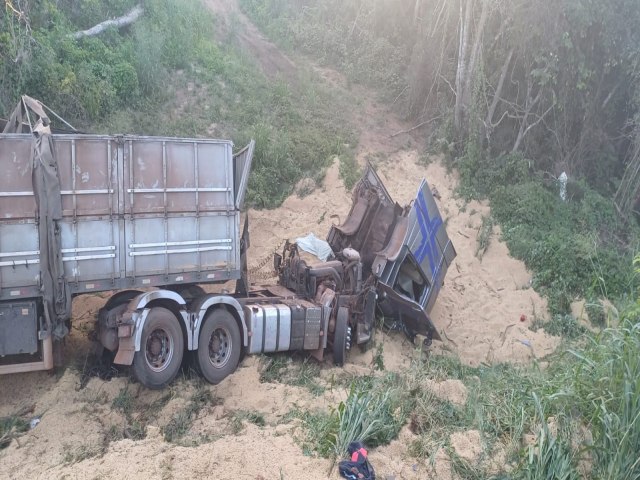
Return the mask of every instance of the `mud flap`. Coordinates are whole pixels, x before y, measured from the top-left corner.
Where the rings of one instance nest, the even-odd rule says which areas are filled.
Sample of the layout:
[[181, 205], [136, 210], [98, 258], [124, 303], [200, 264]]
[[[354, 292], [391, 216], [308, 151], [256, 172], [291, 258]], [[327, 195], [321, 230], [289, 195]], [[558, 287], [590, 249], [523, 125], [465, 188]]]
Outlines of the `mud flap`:
[[120, 338], [119, 341], [119, 347], [116, 355], [114, 359], [114, 364], [125, 365], [132, 365], [135, 353], [135, 341], [133, 336], [130, 337]]

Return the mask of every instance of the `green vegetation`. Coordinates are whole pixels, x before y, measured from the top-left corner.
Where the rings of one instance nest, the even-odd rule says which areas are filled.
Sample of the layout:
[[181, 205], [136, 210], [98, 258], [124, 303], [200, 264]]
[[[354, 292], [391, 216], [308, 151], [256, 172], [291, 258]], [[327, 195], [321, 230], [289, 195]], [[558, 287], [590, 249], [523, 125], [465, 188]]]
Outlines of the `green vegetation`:
[[164, 438], [167, 442], [175, 443], [179, 442], [182, 438], [190, 429], [199, 412], [205, 407], [209, 405], [214, 405], [216, 401], [211, 392], [207, 387], [200, 383], [191, 397], [186, 406], [178, 411], [163, 428], [162, 431]]
[[[637, 250], [638, 228], [630, 210], [639, 197], [640, 175], [633, 176], [640, 161], [640, 131], [637, 127], [639, 90], [637, 63], [640, 57], [637, 23], [640, 19], [640, 4], [626, 0], [605, 4], [579, 0], [562, 0], [538, 9], [533, 2], [462, 0], [447, 2], [427, 0], [402, 5], [386, 0], [365, 3], [358, 0], [297, 2], [241, 0], [242, 8], [262, 29], [285, 48], [297, 48], [341, 69], [350, 80], [374, 86], [417, 124], [432, 118], [440, 122], [424, 133], [428, 149], [440, 149], [461, 172], [461, 195], [466, 198], [490, 198], [495, 221], [499, 223], [512, 254], [523, 260], [534, 273], [533, 286], [548, 297], [552, 313], [565, 315], [574, 299], [584, 297], [595, 303], [599, 298], [622, 299], [633, 295], [637, 284], [630, 262]], [[561, 201], [555, 177], [565, 169], [570, 176], [566, 202]], [[480, 256], [489, 238], [489, 223], [485, 223], [478, 238]], [[467, 37], [465, 45], [460, 45], [459, 26], [464, 23]]]
[[264, 427], [266, 424], [264, 417], [260, 412], [254, 411], [237, 410], [233, 414], [230, 421], [229, 425], [233, 434], [236, 435], [240, 433], [244, 428], [244, 422], [247, 421], [259, 427]]
[[18, 413], [18, 414], [5, 417], [0, 417], [0, 450], [6, 448], [10, 443], [12, 439], [29, 430], [29, 421], [25, 418], [23, 413]]
[[[383, 346], [378, 344], [371, 375], [349, 380], [347, 399], [328, 412], [291, 411], [281, 421], [300, 420], [304, 452], [340, 458], [351, 440], [362, 440], [372, 447], [389, 443], [406, 423], [416, 436], [408, 451], [418, 459], [433, 462], [440, 448], [446, 452], [456, 473], [463, 479], [574, 479], [582, 476], [610, 480], [640, 479], [640, 309], [637, 272], [631, 265], [638, 248], [638, 229], [634, 209], [640, 192], [639, 47], [640, 4], [635, 0], [562, 0], [546, 3], [485, 0], [426, 0], [399, 5], [398, 0], [312, 0], [308, 2], [240, 0], [245, 11], [273, 40], [340, 68], [350, 81], [374, 86], [407, 117], [433, 126], [424, 135], [427, 148], [440, 150], [461, 175], [460, 194], [464, 199], [485, 198], [491, 201], [492, 216], [483, 217], [477, 240], [478, 256], [486, 250], [496, 223], [514, 256], [523, 260], [534, 274], [532, 286], [547, 296], [552, 316], [546, 323], [536, 317], [532, 326], [568, 339], [559, 352], [529, 366], [487, 365], [471, 368], [448, 356], [421, 358], [400, 375], [384, 371]], [[25, 16], [6, 10], [0, 20], [0, 108], [7, 113], [23, 92], [39, 98], [82, 130], [192, 136], [230, 136], [240, 145], [255, 137], [257, 144], [248, 202], [259, 207], [277, 206], [303, 177], [317, 181], [336, 155], [347, 187], [360, 176], [353, 154], [355, 140], [344, 114], [345, 94], [329, 91], [304, 69], [274, 78], [266, 75], [245, 56], [233, 28], [220, 32], [209, 12], [197, 2], [147, 0], [143, 17], [130, 27], [75, 41], [68, 34], [129, 10], [134, 0], [19, 2]], [[146, 425], [171, 396], [141, 407], [126, 386], [111, 403], [126, 419], [122, 426], [111, 427], [103, 445], [68, 448], [64, 460], [71, 463], [102, 453], [111, 439], [144, 437]], [[274, 355], [263, 358], [260, 381], [303, 387], [316, 396], [328, 388], [319, 380], [320, 368], [315, 362]], [[200, 386], [162, 430], [166, 442], [181, 442], [204, 407], [216, 403], [208, 388]], [[483, 451], [474, 462], [461, 458], [452, 444], [451, 434], [478, 430]], [[468, 388], [466, 402], [457, 404], [434, 393], [431, 381], [458, 379]], [[29, 427], [23, 414], [0, 419], [0, 449]], [[592, 323], [603, 330], [590, 333], [569, 314], [571, 301], [583, 297]], [[261, 412], [236, 410], [228, 422], [237, 435], [248, 421], [261, 427], [267, 422]], [[613, 323], [607, 316], [601, 298], [626, 305]], [[564, 170], [571, 175], [562, 201], [557, 177]], [[468, 47], [459, 44], [460, 25], [466, 26]], [[500, 454], [506, 459], [497, 468], [488, 461]]]
[[376, 87], [404, 114], [419, 122], [440, 119], [440, 126], [427, 134], [458, 157], [468, 149], [469, 140], [479, 141], [478, 149], [487, 153], [486, 169], [499, 162], [504, 152], [524, 153], [536, 170], [560, 173], [563, 169], [576, 178], [585, 179], [599, 192], [608, 196], [619, 189], [626, 165], [639, 154], [628, 150], [638, 131], [634, 132], [639, 97], [637, 61], [640, 57], [638, 25], [640, 8], [635, 0], [612, 0], [606, 3], [587, 0], [564, 0], [548, 3], [487, 0], [419, 0], [400, 4], [394, 0], [312, 0], [305, 2], [282, 0], [241, 0], [242, 9], [273, 39], [285, 48], [301, 50], [324, 62], [338, 67], [350, 80]]
[[406, 407], [410, 404], [406, 401], [401, 378], [393, 374], [382, 377], [359, 377], [352, 382], [347, 399], [329, 412], [305, 416], [303, 420], [307, 434], [304, 442], [306, 446], [327, 457], [340, 458], [346, 455], [348, 444], [353, 441], [365, 442], [369, 447], [387, 444], [396, 437], [407, 417]]
[[215, 30], [216, 20], [200, 2], [183, 2], [176, 0], [152, 0], [144, 3], [145, 13], [133, 26], [119, 30], [111, 29], [98, 36], [75, 40], [68, 35], [105, 19], [125, 13], [136, 3], [131, 0], [111, 0], [103, 2], [84, 0], [80, 2], [46, 2], [40, 7], [25, 1], [23, 18], [9, 12], [1, 18], [0, 52], [9, 52], [0, 56], [0, 110], [8, 115], [21, 94], [25, 93], [41, 100], [77, 128], [87, 131], [201, 137], [231, 137], [241, 147], [254, 137], [256, 148], [247, 201], [250, 205], [271, 208], [280, 204], [301, 178], [310, 177], [318, 181], [336, 156], [340, 158], [346, 181], [353, 183], [353, 141], [350, 127], [342, 114], [343, 101], [302, 70], [289, 77], [269, 78], [245, 56], [232, 31], [224, 33]]
[[73, 446], [66, 444], [63, 447], [64, 453], [63, 458], [63, 462], [69, 464], [77, 463], [87, 459], [102, 456], [106, 450], [106, 445], [102, 444], [85, 444], [77, 446]]
[[320, 364], [315, 360], [308, 358], [291, 360], [290, 354], [274, 354], [262, 357], [260, 379], [261, 383], [281, 383], [298, 387], [306, 388], [310, 393], [317, 396], [322, 394], [326, 389], [318, 380], [320, 373]]
[[245, 12], [276, 41], [285, 48], [295, 47], [313, 55], [322, 62], [338, 66], [352, 81], [361, 81], [386, 90], [397, 95], [403, 88], [402, 72], [410, 54], [410, 50], [402, 39], [403, 29], [408, 26], [396, 21], [397, 17], [391, 12], [397, 8], [389, 2], [379, 10], [380, 18], [374, 19], [367, 15], [359, 17], [362, 23], [354, 26], [354, 20], [362, 7], [355, 1], [344, 2], [336, 1], [314, 1], [308, 6], [280, 0], [261, 1], [257, 0], [241, 0], [240, 3]]
[[520, 473], [520, 478], [527, 480], [542, 480], [550, 478], [568, 480], [576, 480], [580, 478], [573, 463], [573, 455], [568, 444], [558, 439], [555, 435], [551, 433], [549, 426], [543, 416], [541, 407], [538, 402], [537, 407], [540, 414], [539, 418], [542, 424], [538, 434], [536, 443], [529, 449], [528, 456], [524, 464]]
[[482, 216], [482, 222], [477, 235], [477, 245], [475, 255], [481, 259], [489, 246], [492, 234], [493, 234], [493, 218], [489, 215], [485, 216]]
[[114, 410], [122, 414], [125, 418], [124, 422], [120, 425], [112, 425], [107, 435], [106, 442], [118, 440], [125, 438], [139, 440], [146, 437], [146, 426], [155, 416], [160, 408], [169, 400], [170, 396], [165, 396], [150, 405], [138, 405], [133, 395], [129, 389], [129, 385], [126, 385], [113, 400], [111, 405]]
[[483, 187], [483, 193], [491, 199], [492, 213], [502, 226], [502, 234], [513, 256], [523, 260], [534, 273], [532, 286], [548, 296], [550, 311], [556, 315], [570, 312], [570, 303], [578, 297], [621, 299], [632, 296], [639, 284], [630, 262], [637, 248], [638, 228], [625, 222], [618, 216], [613, 204], [585, 184], [569, 184], [567, 201], [560, 200], [556, 183], [545, 186], [543, 181], [525, 173], [526, 160], [519, 158], [512, 159], [495, 172], [484, 172], [484, 177], [472, 174], [476, 169], [465, 164], [470, 161], [466, 156], [462, 161], [461, 171], [463, 175], [462, 192]]
[[[450, 357], [434, 357], [416, 360], [410, 368], [401, 374], [386, 374], [356, 378], [352, 382], [347, 399], [329, 412], [297, 413], [305, 428], [302, 450], [333, 458], [342, 456], [349, 442], [359, 439], [371, 447], [386, 444], [396, 437], [401, 427], [408, 422], [410, 429], [417, 437], [409, 447], [410, 454], [429, 463], [441, 448], [451, 457], [453, 469], [464, 479], [523, 479], [564, 478], [632, 479], [640, 476], [640, 463], [637, 456], [640, 446], [640, 337], [639, 312], [630, 309], [620, 328], [606, 329], [597, 334], [585, 334], [586, 341], [555, 354], [549, 359], [549, 366], [541, 370], [537, 364], [523, 367], [504, 365], [467, 367]], [[460, 458], [451, 443], [451, 434], [471, 430], [480, 431], [482, 452], [473, 462]], [[468, 394], [465, 404], [460, 405], [435, 395], [427, 382], [447, 379], [460, 379], [466, 385]], [[499, 453], [504, 456], [503, 464], [491, 466], [491, 460]]]

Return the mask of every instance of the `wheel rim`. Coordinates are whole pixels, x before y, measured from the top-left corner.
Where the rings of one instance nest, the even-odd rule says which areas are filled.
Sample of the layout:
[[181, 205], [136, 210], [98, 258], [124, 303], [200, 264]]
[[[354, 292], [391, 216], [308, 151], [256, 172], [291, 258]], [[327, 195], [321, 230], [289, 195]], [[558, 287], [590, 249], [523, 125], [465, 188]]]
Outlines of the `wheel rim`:
[[229, 361], [231, 352], [233, 347], [231, 333], [225, 328], [216, 328], [212, 333], [209, 339], [208, 350], [210, 364], [216, 368], [223, 368]]
[[170, 365], [174, 352], [174, 340], [164, 328], [157, 328], [151, 332], [151, 333], [147, 338], [145, 349], [145, 359], [148, 366], [153, 372], [162, 372]]

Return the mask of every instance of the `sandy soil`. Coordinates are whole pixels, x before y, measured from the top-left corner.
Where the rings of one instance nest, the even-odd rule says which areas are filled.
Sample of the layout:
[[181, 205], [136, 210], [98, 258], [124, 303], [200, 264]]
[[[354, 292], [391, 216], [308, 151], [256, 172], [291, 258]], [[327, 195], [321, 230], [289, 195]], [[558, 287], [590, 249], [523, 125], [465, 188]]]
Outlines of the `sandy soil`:
[[[283, 418], [292, 410], [326, 410], [345, 397], [344, 389], [328, 388], [319, 396], [306, 389], [278, 383], [259, 383], [260, 361], [249, 356], [236, 373], [217, 386], [206, 386], [215, 402], [205, 406], [184, 438], [184, 447], [166, 442], [160, 432], [192, 398], [195, 382], [182, 379], [163, 392], [150, 392], [120, 377], [107, 382], [93, 377], [81, 390], [79, 374], [90, 346], [85, 334], [106, 296], [84, 296], [74, 300], [74, 329], [68, 343], [68, 366], [61, 374], [35, 373], [0, 377], [0, 416], [10, 415], [27, 406], [42, 419], [38, 426], [18, 438], [0, 453], [0, 478], [137, 479], [147, 478], [290, 479], [339, 478], [335, 468], [328, 478], [330, 461], [304, 455], [300, 445], [299, 421], [284, 423]], [[554, 351], [559, 339], [526, 328], [536, 316], [545, 316], [546, 304], [530, 287], [530, 274], [522, 263], [510, 257], [497, 227], [482, 260], [476, 257], [476, 237], [483, 216], [491, 211], [487, 203], [465, 203], [454, 196], [458, 179], [436, 157], [427, 165], [420, 161], [419, 142], [409, 134], [389, 135], [410, 128], [366, 93], [361, 110], [349, 113], [361, 131], [357, 153], [359, 161], [373, 160], [393, 198], [403, 205], [413, 200], [420, 179], [424, 177], [441, 194], [438, 203], [458, 255], [447, 276], [432, 317], [444, 341], [435, 343], [436, 352], [456, 355], [467, 364], [502, 362], [525, 363]], [[331, 224], [344, 219], [350, 207], [350, 194], [339, 179], [337, 158], [320, 186], [307, 197], [290, 196], [278, 210], [249, 212], [251, 237], [250, 264], [259, 279], [268, 279], [268, 266], [261, 266], [284, 241], [312, 232], [324, 238]], [[437, 451], [435, 465], [427, 465], [410, 456], [407, 447], [415, 437], [406, 426], [392, 443], [369, 452], [379, 478], [416, 479], [454, 479], [446, 453]], [[267, 73], [290, 75], [296, 65], [276, 50], [238, 10], [234, 1], [210, 0], [205, 3], [225, 18], [239, 18], [242, 45], [254, 53]], [[147, 437], [141, 440], [109, 440], [109, 432], [121, 428], [128, 421], [112, 404], [125, 388], [131, 393], [137, 412], [153, 412], [153, 405], [162, 405], [148, 422]], [[402, 371], [417, 353], [403, 336], [378, 334], [377, 340], [383, 344], [386, 370]], [[322, 363], [319, 380], [327, 385], [338, 375], [370, 373], [373, 359], [372, 352], [353, 354], [343, 370]], [[463, 383], [451, 380], [436, 379], [424, 385], [440, 397], [462, 405], [468, 395]], [[461, 457], [473, 459], [479, 455], [477, 431], [455, 433], [449, 441]], [[232, 429], [235, 412], [252, 411], [263, 415], [265, 426], [245, 422], [239, 432]], [[346, 88], [343, 77], [330, 69], [315, 67], [316, 72], [337, 88]]]
[[[488, 248], [480, 260], [476, 255], [477, 243], [476, 237], [484, 215], [489, 215], [490, 209], [487, 204], [474, 201], [466, 204], [455, 196], [456, 175], [448, 172], [439, 160], [435, 158], [427, 167], [420, 163], [418, 151], [413, 149], [399, 149], [378, 161], [378, 171], [393, 198], [401, 204], [408, 204], [415, 196], [419, 179], [426, 178], [431, 186], [435, 187], [440, 195], [438, 202], [441, 213], [447, 221], [447, 230], [458, 254], [446, 277], [444, 286], [431, 316], [444, 341], [435, 349], [453, 352], [466, 363], [476, 366], [483, 362], [508, 362], [521, 363], [544, 357], [555, 349], [559, 339], [547, 335], [541, 330], [534, 332], [527, 328], [535, 317], [545, 317], [547, 304], [529, 285], [531, 276], [522, 263], [510, 257], [506, 245], [500, 240], [497, 226]], [[292, 195], [277, 211], [250, 211], [252, 242], [252, 258], [263, 259], [279, 248], [283, 240], [295, 238], [311, 232], [321, 238], [325, 237], [331, 224], [345, 218], [350, 206], [350, 199], [338, 175], [338, 161], [329, 169], [322, 187], [303, 199]], [[386, 126], [378, 127], [379, 137], [385, 138]], [[360, 143], [362, 151], [367, 151], [368, 142]], [[251, 262], [255, 267], [261, 262]], [[365, 135], [372, 135], [369, 129]], [[338, 217], [331, 218], [331, 212]]]

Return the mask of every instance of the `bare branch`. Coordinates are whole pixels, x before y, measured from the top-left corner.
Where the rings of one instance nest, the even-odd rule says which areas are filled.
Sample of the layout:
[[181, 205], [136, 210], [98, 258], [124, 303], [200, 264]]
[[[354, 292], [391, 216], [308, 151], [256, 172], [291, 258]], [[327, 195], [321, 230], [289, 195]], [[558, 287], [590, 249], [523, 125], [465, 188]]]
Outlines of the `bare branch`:
[[524, 132], [524, 136], [525, 135], [534, 127], [539, 124], [550, 111], [555, 107], [555, 103], [554, 103], [540, 116], [538, 116], [538, 119], [534, 122], [528, 125]]
[[76, 39], [98, 35], [110, 27], [122, 28], [135, 22], [142, 14], [144, 10], [142, 5], [136, 5], [133, 9], [123, 16], [102, 22], [86, 30], [75, 32], [69, 36]]
[[514, 48], [511, 48], [503, 65], [497, 86], [493, 98], [492, 102], [488, 110], [484, 124], [486, 129], [485, 134], [488, 141], [494, 128], [499, 124], [505, 116], [506, 111], [502, 116], [498, 123], [494, 124], [493, 119], [496, 109], [500, 100], [505, 78], [506, 78], [510, 62], [514, 52]]
[[443, 114], [435, 117], [428, 120], [422, 122], [408, 129], [399, 131], [395, 133], [390, 135], [389, 138], [392, 138], [404, 133], [409, 133], [421, 127], [441, 118], [442, 118]]
[[456, 96], [456, 91], [454, 88], [445, 76], [441, 75], [440, 76], [441, 80], [443, 80], [449, 87], [454, 96]]
[[25, 19], [26, 17], [25, 13], [19, 10], [14, 7], [11, 0], [5, 0], [5, 8], [11, 11], [21, 20]]

